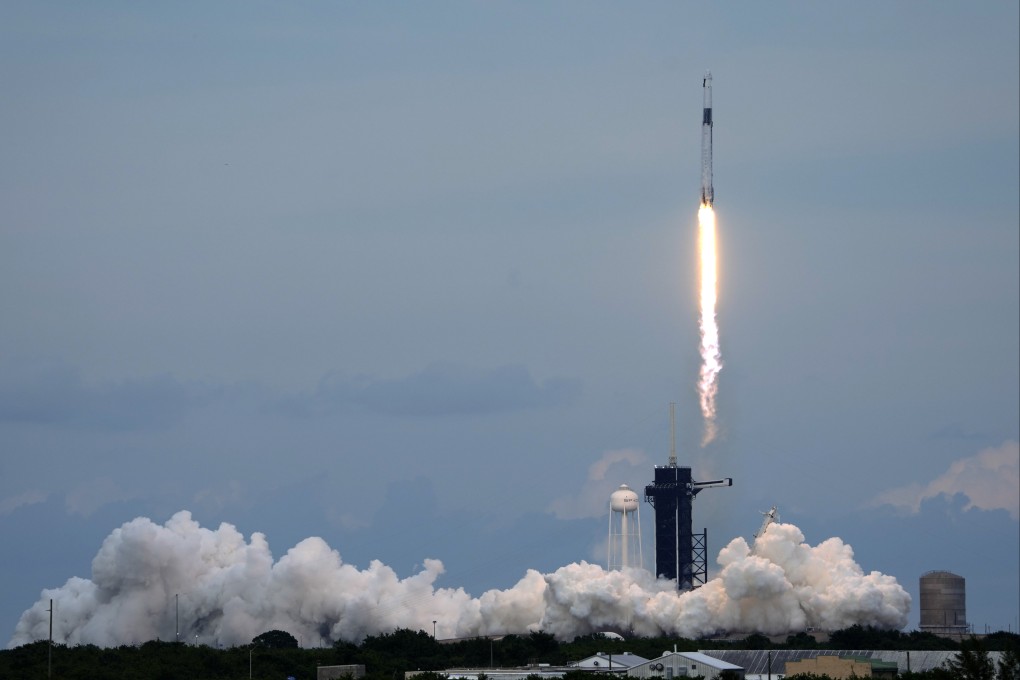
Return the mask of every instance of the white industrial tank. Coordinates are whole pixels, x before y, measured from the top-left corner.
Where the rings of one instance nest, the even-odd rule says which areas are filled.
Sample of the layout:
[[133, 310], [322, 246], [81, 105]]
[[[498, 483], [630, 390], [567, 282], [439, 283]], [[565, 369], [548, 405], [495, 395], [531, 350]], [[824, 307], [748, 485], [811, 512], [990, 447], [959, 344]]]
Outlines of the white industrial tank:
[[639, 511], [640, 505], [638, 495], [624, 483], [611, 494], [609, 503], [610, 517], [607, 566], [609, 570], [633, 567], [643, 568], [643, 558], [641, 544], [640, 519]]

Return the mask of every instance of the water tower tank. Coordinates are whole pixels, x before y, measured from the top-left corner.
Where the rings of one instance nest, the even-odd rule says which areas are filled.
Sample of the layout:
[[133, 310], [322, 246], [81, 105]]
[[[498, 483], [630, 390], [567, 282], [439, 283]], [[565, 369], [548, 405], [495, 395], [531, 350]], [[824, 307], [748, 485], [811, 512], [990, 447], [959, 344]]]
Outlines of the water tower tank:
[[609, 570], [633, 567], [643, 568], [643, 559], [641, 541], [639, 507], [640, 505], [638, 495], [624, 483], [610, 495], [610, 519], [608, 541], [608, 555], [607, 566]]
[[637, 494], [624, 483], [618, 489], [611, 494], [610, 501], [611, 510], [615, 512], [621, 512], [632, 513], [638, 509], [639, 505], [639, 500]]
[[945, 571], [930, 571], [920, 577], [920, 631], [938, 634], [964, 634], [970, 629], [966, 621], [966, 608], [965, 579], [961, 576]]

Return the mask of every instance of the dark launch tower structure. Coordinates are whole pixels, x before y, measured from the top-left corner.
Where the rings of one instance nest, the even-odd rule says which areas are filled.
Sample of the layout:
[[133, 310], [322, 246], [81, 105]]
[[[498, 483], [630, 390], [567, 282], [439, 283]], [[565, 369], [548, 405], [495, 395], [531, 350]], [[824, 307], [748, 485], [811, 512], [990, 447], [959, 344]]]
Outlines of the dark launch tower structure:
[[690, 590], [707, 582], [707, 528], [697, 535], [693, 531], [693, 499], [704, 488], [732, 486], [732, 478], [702, 482], [693, 481], [691, 467], [678, 467], [676, 462], [674, 405], [670, 404], [671, 452], [668, 466], [655, 466], [654, 481], [645, 487], [645, 500], [653, 506], [655, 513], [655, 573], [660, 578], [676, 579], [678, 590]]

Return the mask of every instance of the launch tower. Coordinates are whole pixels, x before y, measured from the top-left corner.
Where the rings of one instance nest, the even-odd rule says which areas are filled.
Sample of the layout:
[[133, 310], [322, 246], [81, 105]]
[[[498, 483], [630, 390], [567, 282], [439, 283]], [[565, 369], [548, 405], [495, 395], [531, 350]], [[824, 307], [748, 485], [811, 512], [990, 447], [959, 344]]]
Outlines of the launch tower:
[[692, 510], [694, 497], [704, 488], [732, 486], [732, 478], [702, 482], [693, 481], [690, 467], [678, 467], [675, 450], [675, 405], [670, 403], [670, 430], [671, 448], [668, 466], [655, 466], [654, 481], [645, 487], [645, 500], [653, 506], [655, 514], [655, 572], [658, 578], [676, 579], [678, 590], [690, 590], [707, 582], [707, 528], [700, 534], [693, 534]]

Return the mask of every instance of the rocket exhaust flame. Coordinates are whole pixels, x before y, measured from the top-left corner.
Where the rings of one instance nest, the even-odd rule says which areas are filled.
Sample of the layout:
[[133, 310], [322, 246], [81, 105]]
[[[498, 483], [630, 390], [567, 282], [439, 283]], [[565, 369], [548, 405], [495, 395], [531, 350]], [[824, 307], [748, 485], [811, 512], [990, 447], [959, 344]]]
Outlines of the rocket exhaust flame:
[[702, 362], [699, 375], [698, 388], [701, 409], [704, 421], [704, 429], [701, 445], [705, 446], [717, 437], [716, 413], [717, 377], [722, 367], [718, 325], [716, 321], [717, 281], [717, 254], [715, 228], [715, 216], [713, 208], [707, 204], [703, 204], [699, 211], [700, 300], [700, 318], [699, 325], [701, 338], [700, 351]]

